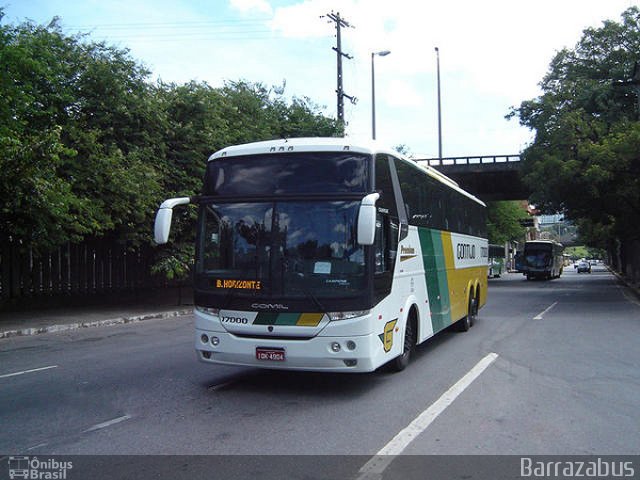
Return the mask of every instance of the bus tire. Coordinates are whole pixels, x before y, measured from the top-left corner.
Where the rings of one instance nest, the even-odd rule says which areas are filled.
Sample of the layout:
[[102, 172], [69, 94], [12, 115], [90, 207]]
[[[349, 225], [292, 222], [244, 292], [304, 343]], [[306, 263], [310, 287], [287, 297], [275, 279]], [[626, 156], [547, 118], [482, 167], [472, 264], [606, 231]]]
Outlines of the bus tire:
[[417, 340], [417, 319], [414, 311], [412, 310], [407, 320], [404, 337], [403, 351], [401, 355], [392, 360], [391, 366], [394, 372], [399, 372], [405, 369], [410, 362]]
[[471, 300], [470, 301], [471, 305], [469, 306], [470, 324], [472, 327], [477, 321], [478, 314], [479, 308], [479, 292], [480, 291], [476, 292], [476, 296]]
[[460, 332], [467, 332], [472, 325], [473, 321], [473, 308], [474, 301], [472, 296], [468, 303], [468, 309], [467, 314], [461, 319], [457, 322], [458, 330]]

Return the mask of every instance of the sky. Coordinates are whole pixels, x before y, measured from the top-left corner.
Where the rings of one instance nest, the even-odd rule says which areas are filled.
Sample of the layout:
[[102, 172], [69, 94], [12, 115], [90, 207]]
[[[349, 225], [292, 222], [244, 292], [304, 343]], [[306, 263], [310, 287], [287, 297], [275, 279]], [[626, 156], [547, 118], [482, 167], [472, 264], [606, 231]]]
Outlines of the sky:
[[348, 137], [368, 139], [372, 136], [371, 52], [390, 50], [389, 56], [375, 56], [376, 139], [389, 147], [404, 145], [414, 157], [429, 158], [438, 157], [437, 61], [435, 47], [439, 49], [441, 104], [442, 151], [444, 157], [518, 154], [532, 139], [532, 133], [514, 120], [505, 119], [511, 108], [540, 95], [539, 84], [556, 52], [576, 45], [586, 27], [600, 27], [605, 20], [620, 21], [621, 12], [639, 2], [627, 0], [467, 0], [449, 1], [397, 0], [0, 0], [5, 16], [3, 23], [17, 24], [27, 19], [39, 24], [47, 24], [57, 15], [65, 33], [90, 33], [90, 38], [129, 50], [132, 57], [152, 71], [150, 79], [180, 84], [195, 80], [217, 87], [228, 81], [244, 80], [284, 88], [285, 97], [309, 97], [327, 116], [337, 116], [337, 81], [335, 24], [326, 15], [337, 12], [351, 27], [342, 29], [342, 50], [354, 58], [343, 60], [343, 92], [358, 99], [354, 105], [345, 99], [345, 118]]

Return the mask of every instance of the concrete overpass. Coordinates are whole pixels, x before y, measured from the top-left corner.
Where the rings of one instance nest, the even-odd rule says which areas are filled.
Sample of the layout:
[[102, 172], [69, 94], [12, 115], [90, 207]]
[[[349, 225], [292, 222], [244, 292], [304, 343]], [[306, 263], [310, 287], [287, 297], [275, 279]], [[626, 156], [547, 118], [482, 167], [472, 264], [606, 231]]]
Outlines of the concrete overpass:
[[479, 156], [414, 159], [419, 163], [425, 163], [435, 168], [454, 180], [463, 188], [484, 201], [509, 200], [527, 200], [531, 192], [522, 181], [520, 176], [521, 164], [519, 155], [497, 155]]
[[[492, 155], [488, 156], [478, 156], [414, 159], [419, 163], [426, 163], [454, 180], [463, 188], [484, 201], [513, 200], [527, 200], [531, 193], [521, 180], [521, 160], [519, 155]], [[574, 246], [580, 244], [576, 227], [563, 219], [546, 223], [539, 223], [536, 228], [541, 238], [552, 238], [562, 243], [565, 247]]]

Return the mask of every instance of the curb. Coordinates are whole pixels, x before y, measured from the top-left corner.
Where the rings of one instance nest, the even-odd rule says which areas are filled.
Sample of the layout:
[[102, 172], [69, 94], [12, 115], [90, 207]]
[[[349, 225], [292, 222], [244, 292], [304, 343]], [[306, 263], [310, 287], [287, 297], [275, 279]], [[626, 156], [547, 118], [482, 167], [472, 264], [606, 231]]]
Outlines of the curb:
[[623, 284], [640, 300], [640, 287], [636, 284], [631, 283], [628, 279], [618, 272], [617, 272], [607, 265], [607, 270], [611, 273]]
[[82, 322], [66, 324], [57, 324], [39, 327], [34, 327], [5, 331], [0, 331], [0, 339], [18, 336], [27, 336], [45, 333], [61, 332], [84, 328], [88, 328], [108, 326], [140, 322], [147, 320], [172, 318], [178, 316], [189, 315], [193, 313], [193, 308], [166, 312], [142, 314], [142, 315], [115, 318], [88, 322]]

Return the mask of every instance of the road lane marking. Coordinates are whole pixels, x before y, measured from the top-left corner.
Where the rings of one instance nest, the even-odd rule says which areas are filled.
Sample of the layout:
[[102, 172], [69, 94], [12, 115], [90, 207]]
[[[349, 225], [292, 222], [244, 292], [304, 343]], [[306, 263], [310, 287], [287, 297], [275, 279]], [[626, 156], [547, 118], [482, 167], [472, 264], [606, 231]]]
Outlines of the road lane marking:
[[219, 384], [216, 384], [209, 387], [208, 388], [209, 391], [217, 391], [225, 389], [237, 383], [239, 380], [235, 379], [237, 380], [233, 380]]
[[554, 307], [559, 303], [557, 302], [555, 302], [552, 304], [536, 316], [532, 319], [537, 320], [542, 320], [544, 315], [547, 313]]
[[43, 443], [36, 445], [26, 449], [26, 451], [29, 451], [46, 446], [47, 446], [47, 443]]
[[56, 368], [59, 366], [55, 365], [51, 365], [53, 366], [48, 366], [17, 372], [6, 374], [0, 375], [0, 378], [5, 378], [22, 375], [35, 372]]
[[94, 431], [105, 428], [118, 423], [122, 422], [131, 418], [131, 416], [129, 415], [125, 415], [108, 421], [97, 424], [82, 432], [82, 433], [86, 433]]
[[456, 398], [498, 358], [498, 353], [489, 353], [437, 400], [417, 417], [405, 428], [401, 431], [359, 470], [358, 480], [370, 478], [379, 478], [396, 456], [401, 454], [411, 442], [427, 429], [432, 422], [448, 407], [454, 402]]

